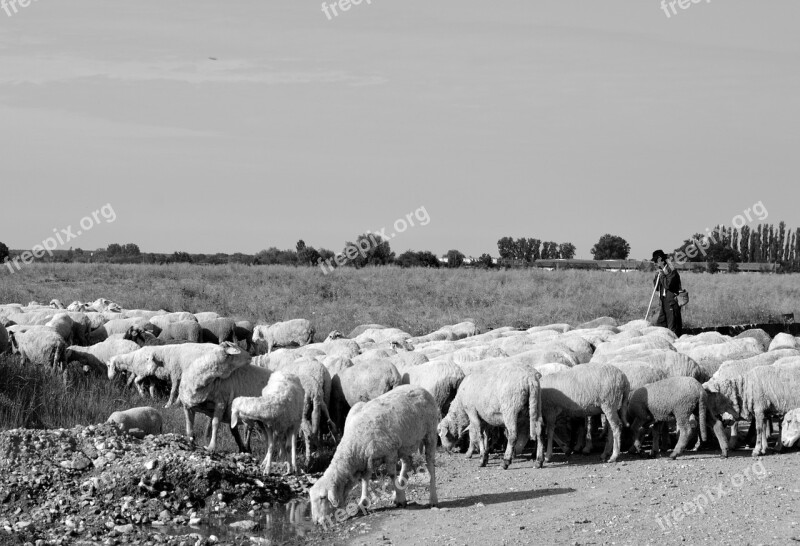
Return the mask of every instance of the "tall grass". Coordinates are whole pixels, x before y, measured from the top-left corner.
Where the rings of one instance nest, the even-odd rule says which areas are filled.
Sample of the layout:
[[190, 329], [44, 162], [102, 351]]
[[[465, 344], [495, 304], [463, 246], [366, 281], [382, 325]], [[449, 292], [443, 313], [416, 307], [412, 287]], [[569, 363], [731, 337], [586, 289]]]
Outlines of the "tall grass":
[[[576, 324], [604, 315], [623, 321], [643, 318], [652, 290], [652, 274], [593, 271], [399, 269], [394, 267], [356, 269], [343, 268], [324, 276], [318, 268], [298, 268], [287, 266], [199, 266], [189, 265], [32, 264], [13, 274], [0, 269], [0, 303], [60, 300], [66, 303], [76, 300], [89, 301], [105, 296], [128, 308], [182, 310], [194, 312], [212, 310], [235, 318], [269, 322], [305, 316], [316, 325], [318, 341], [334, 328], [346, 334], [358, 324], [375, 323], [398, 327], [415, 335], [429, 332], [443, 325], [472, 319], [481, 330], [507, 325], [522, 327], [561, 322]], [[11, 358], [0, 358], [0, 427], [65, 427], [103, 421], [115, 410], [146, 403], [133, 391], [126, 391], [102, 378], [75, 384], [66, 391], [61, 377], [35, 367], [22, 367]], [[777, 321], [781, 314], [800, 311], [800, 276], [751, 274], [710, 275], [686, 273], [681, 277], [692, 298], [684, 313], [685, 327]], [[164, 413], [167, 432], [183, 432], [182, 411], [169, 409]], [[153, 407], [164, 407], [161, 399]]]

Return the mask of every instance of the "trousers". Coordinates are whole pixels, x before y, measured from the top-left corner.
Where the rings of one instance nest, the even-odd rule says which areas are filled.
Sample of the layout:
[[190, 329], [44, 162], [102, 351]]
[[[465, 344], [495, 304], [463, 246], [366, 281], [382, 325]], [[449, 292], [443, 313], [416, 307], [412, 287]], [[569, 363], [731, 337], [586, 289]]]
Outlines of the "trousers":
[[660, 297], [660, 311], [656, 322], [656, 326], [665, 327], [672, 331], [679, 337], [682, 335], [682, 320], [680, 307], [674, 297]]

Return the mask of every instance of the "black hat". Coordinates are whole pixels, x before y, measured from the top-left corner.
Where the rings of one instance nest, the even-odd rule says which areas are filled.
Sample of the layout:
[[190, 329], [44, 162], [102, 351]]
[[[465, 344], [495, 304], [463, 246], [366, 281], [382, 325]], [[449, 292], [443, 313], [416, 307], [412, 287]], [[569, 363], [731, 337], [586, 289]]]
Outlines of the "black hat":
[[653, 251], [652, 258], [651, 262], [656, 262], [658, 258], [662, 258], [665, 262], [667, 259], [667, 255], [660, 249]]

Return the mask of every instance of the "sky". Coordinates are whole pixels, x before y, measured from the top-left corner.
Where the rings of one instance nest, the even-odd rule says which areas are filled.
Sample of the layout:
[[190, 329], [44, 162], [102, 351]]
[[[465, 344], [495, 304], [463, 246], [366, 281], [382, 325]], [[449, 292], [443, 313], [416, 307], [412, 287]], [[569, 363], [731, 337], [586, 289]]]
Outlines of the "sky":
[[799, 227], [800, 117], [800, 4], [795, 0], [686, 2], [687, 10], [652, 0], [502, 0], [365, 0], [334, 16], [329, 2], [301, 0], [169, 1], [34, 0], [0, 15], [0, 241], [15, 249], [27, 249], [58, 233], [66, 247], [90, 249], [133, 242], [148, 252], [255, 252], [270, 247], [293, 248], [299, 238], [311, 246], [338, 250], [362, 232], [384, 230], [395, 253], [410, 249], [497, 255], [497, 239], [507, 236], [575, 243], [578, 258], [591, 258], [590, 249], [604, 233], [619, 235], [631, 244], [631, 258], [648, 258], [654, 248], [675, 249], [686, 237], [716, 225], [783, 221]]

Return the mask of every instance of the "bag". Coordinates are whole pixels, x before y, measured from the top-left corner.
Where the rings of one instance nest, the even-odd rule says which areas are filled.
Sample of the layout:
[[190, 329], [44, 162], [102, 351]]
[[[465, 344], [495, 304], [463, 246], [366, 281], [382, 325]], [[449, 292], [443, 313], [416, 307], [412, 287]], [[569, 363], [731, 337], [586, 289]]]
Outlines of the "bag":
[[676, 296], [679, 307], [685, 307], [689, 302], [689, 293], [684, 289], [680, 289]]

